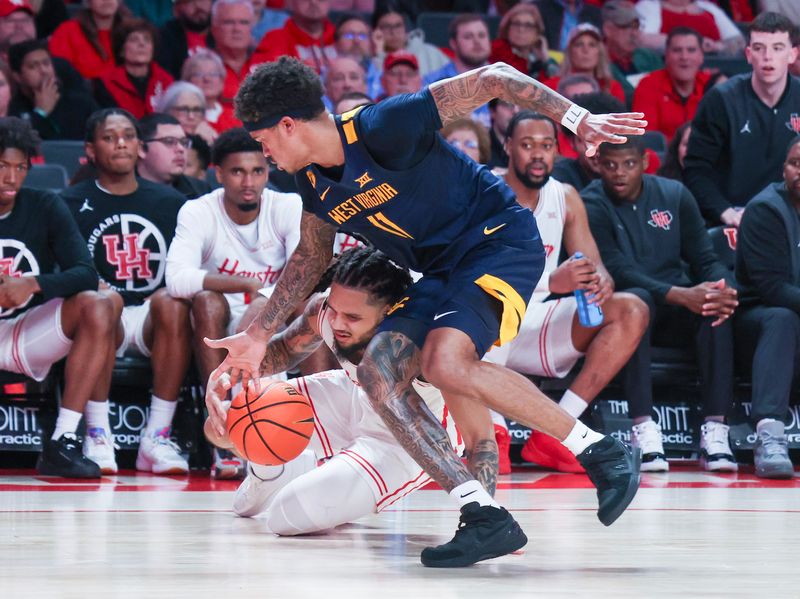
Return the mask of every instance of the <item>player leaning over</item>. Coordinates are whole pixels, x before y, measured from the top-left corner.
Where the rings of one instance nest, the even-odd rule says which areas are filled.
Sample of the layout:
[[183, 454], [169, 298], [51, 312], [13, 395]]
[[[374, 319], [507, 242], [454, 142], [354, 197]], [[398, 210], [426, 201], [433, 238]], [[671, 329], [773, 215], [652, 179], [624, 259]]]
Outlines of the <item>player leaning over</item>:
[[[230, 351], [215, 375], [229, 370], [234, 378], [257, 375], [267, 341], [314, 285], [330, 260], [333, 237], [337, 229], [363, 236], [397, 262], [424, 275], [391, 310], [367, 348], [357, 374], [373, 406], [407, 453], [462, 506], [461, 525], [451, 543], [423, 550], [422, 561], [427, 566], [462, 566], [515, 551], [528, 541], [513, 518], [492, 499], [450, 449], [445, 432], [411, 384], [419, 374], [442, 391], [452, 411], [491, 423], [485, 406], [558, 439], [576, 455], [598, 490], [600, 520], [608, 526], [624, 511], [638, 489], [638, 458], [619, 442], [591, 430], [557, 406], [524, 377], [479, 359], [496, 342], [505, 343], [514, 337], [544, 266], [544, 251], [532, 213], [516, 204], [511, 188], [444, 142], [436, 132], [446, 123], [497, 97], [525, 108], [535, 109], [577, 131], [593, 153], [601, 142], [623, 142], [625, 135], [644, 133], [640, 114], [592, 115], [504, 63], [484, 67], [436, 83], [419, 93], [403, 95], [335, 117], [323, 109], [321, 83], [315, 73], [295, 60], [285, 58], [256, 68], [237, 93], [237, 115], [278, 167], [295, 175], [304, 206], [300, 241], [263, 312], [245, 332], [212, 344]], [[222, 414], [211, 414], [216, 428], [223, 430]]]

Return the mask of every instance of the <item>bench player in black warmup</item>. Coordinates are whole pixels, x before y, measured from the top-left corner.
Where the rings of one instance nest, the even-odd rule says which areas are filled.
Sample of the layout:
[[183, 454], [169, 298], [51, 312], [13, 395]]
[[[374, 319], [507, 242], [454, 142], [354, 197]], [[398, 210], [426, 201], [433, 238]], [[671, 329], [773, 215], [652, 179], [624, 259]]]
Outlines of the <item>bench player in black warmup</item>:
[[[510, 187], [443, 141], [437, 130], [495, 97], [538, 111], [577, 130], [594, 152], [599, 142], [624, 142], [624, 135], [643, 133], [640, 114], [594, 116], [504, 64], [491, 65], [434, 84], [422, 92], [398, 96], [333, 118], [322, 105], [323, 89], [315, 73], [295, 60], [283, 59], [256, 68], [237, 93], [237, 115], [278, 167], [295, 175], [304, 205], [300, 243], [277, 284], [270, 302], [246, 332], [211, 344], [228, 349], [229, 355], [214, 375], [230, 370], [233, 378], [256, 376], [266, 343], [298, 302], [309, 293], [330, 260], [333, 237], [337, 229], [364, 236], [398, 263], [425, 274], [392, 309], [367, 348], [357, 374], [374, 407], [406, 451], [462, 506], [461, 525], [452, 542], [422, 551], [422, 564], [439, 567], [463, 566], [515, 551], [528, 541], [511, 515], [497, 504], [470, 472], [483, 479], [496, 476], [497, 450], [493, 439], [474, 451], [469, 469], [454, 456], [444, 431], [410, 384], [420, 374], [442, 391], [457, 423], [484, 418], [490, 436], [493, 427], [485, 406], [561, 440], [577, 456], [598, 488], [600, 521], [609, 526], [634, 497], [639, 482], [637, 455], [615, 440], [592, 431], [558, 407], [523, 376], [479, 360], [492, 344], [513, 339], [544, 265], [544, 250], [531, 212], [517, 205]], [[215, 426], [222, 432], [222, 414], [211, 414]]]

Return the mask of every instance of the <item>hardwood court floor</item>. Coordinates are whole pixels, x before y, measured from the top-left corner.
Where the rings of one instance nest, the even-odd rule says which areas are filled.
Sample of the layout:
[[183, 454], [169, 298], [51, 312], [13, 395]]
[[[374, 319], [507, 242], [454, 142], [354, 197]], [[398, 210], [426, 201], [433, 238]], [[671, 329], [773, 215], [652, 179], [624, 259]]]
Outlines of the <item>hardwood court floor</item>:
[[674, 464], [672, 473], [644, 476], [642, 487], [630, 509], [609, 529], [597, 522], [595, 495], [586, 477], [523, 470], [502, 478], [497, 499], [511, 509], [531, 540], [523, 552], [462, 570], [430, 570], [419, 565], [419, 553], [424, 546], [449, 540], [457, 523], [457, 510], [440, 490], [422, 490], [387, 510], [321, 536], [280, 539], [266, 532], [262, 521], [233, 518], [229, 509], [236, 483], [210, 481], [206, 475], [163, 477], [125, 473], [92, 484], [34, 476], [31, 472], [0, 471], [0, 598], [176, 597], [233, 599], [241, 597], [270, 599], [323, 598], [497, 599], [543, 597], [597, 598], [800, 597], [797, 550], [800, 545], [800, 479], [769, 483], [748, 474], [712, 475]]

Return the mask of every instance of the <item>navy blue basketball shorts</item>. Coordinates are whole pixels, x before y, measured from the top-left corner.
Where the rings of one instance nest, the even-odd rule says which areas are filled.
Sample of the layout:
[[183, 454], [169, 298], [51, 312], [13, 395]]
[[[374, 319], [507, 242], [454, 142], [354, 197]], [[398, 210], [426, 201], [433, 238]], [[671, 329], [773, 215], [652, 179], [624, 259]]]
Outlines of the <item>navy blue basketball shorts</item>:
[[430, 330], [445, 327], [460, 330], [471, 339], [480, 358], [493, 346], [510, 342], [517, 334], [529, 301], [544, 269], [545, 255], [541, 241], [537, 235], [535, 239], [511, 242], [499, 239], [479, 246], [470, 251], [446, 274], [426, 275], [408, 288], [402, 299], [393, 306], [379, 328], [379, 332], [386, 331], [398, 332], [407, 336], [421, 349]]

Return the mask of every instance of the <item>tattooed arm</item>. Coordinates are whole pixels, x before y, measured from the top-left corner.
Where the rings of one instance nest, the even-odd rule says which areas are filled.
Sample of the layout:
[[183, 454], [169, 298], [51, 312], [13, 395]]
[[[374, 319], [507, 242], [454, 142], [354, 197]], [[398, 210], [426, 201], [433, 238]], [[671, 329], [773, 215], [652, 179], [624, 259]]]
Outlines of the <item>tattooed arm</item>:
[[449, 493], [457, 486], [472, 479], [471, 475], [453, 450], [445, 430], [413, 387], [412, 382], [420, 373], [420, 351], [410, 339], [401, 333], [385, 331], [379, 333], [372, 339], [358, 368], [358, 378], [372, 405], [402, 447], [433, 480]]
[[601, 142], [624, 143], [626, 135], [642, 135], [646, 124], [643, 113], [625, 113], [609, 115], [593, 115], [581, 109], [555, 91], [504, 63], [496, 63], [469, 71], [460, 75], [431, 84], [430, 89], [436, 104], [443, 124], [462, 118], [491, 99], [498, 98], [526, 109], [541, 113], [559, 123], [566, 117], [577, 129], [577, 134], [588, 144], [587, 155], [592, 156]]
[[293, 368], [314, 352], [321, 344], [323, 340], [318, 329], [317, 318], [325, 299], [324, 295], [315, 295], [308, 303], [302, 315], [297, 318], [283, 331], [272, 338], [266, 348], [264, 356], [261, 362], [261, 372], [263, 376], [273, 375]]
[[228, 354], [220, 366], [212, 373], [211, 377], [214, 381], [227, 371], [235, 383], [241, 377], [245, 384], [252, 379], [257, 379], [267, 342], [281, 325], [290, 317], [295, 306], [310, 293], [331, 260], [336, 229], [310, 213], [303, 212], [301, 223], [301, 236], [299, 244], [291, 256], [277, 282], [271, 296], [261, 312], [244, 332], [219, 340], [204, 340], [209, 347], [226, 349]]

